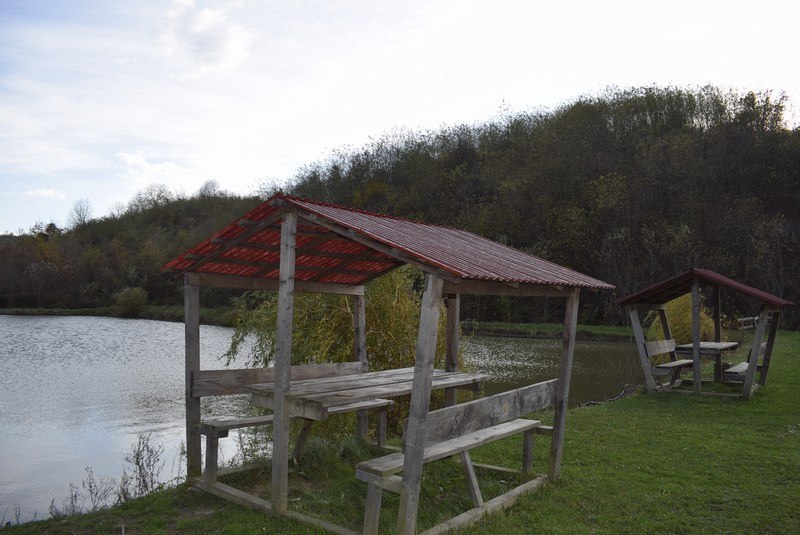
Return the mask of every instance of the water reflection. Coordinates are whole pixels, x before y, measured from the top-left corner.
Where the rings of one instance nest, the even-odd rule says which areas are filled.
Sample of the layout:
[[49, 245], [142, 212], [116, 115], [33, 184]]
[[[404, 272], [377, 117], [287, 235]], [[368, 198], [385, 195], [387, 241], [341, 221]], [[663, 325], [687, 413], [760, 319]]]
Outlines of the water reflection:
[[[506, 337], [471, 337], [465, 341], [463, 356], [465, 366], [472, 370], [488, 374], [491, 378], [484, 389], [490, 394], [558, 377], [561, 352], [561, 340]], [[590, 400], [599, 401], [614, 397], [628, 384], [640, 384], [643, 378], [634, 344], [586, 341], [578, 341], [575, 350], [570, 392], [570, 407]]]

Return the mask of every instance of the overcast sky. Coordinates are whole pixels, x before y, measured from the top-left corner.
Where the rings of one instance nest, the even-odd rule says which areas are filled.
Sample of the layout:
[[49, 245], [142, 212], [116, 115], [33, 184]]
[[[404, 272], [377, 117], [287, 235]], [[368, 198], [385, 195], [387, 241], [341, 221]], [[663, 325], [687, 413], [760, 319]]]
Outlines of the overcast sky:
[[550, 109], [584, 95], [595, 96], [611, 86], [667, 85], [690, 88], [711, 84], [727, 89], [785, 92], [791, 101], [791, 126], [795, 126], [800, 98], [799, 50], [800, 3], [793, 1], [535, 1], [364, 0], [360, 1], [164, 1], [0, 0], [0, 233], [26, 230], [38, 220], [64, 226], [76, 199], [88, 199], [97, 218], [153, 182], [190, 194], [211, 178], [233, 193], [251, 193], [260, 183], [285, 182], [302, 166], [323, 159], [337, 148], [361, 146], [391, 131], [434, 129], [444, 125], [484, 122], [506, 111]]

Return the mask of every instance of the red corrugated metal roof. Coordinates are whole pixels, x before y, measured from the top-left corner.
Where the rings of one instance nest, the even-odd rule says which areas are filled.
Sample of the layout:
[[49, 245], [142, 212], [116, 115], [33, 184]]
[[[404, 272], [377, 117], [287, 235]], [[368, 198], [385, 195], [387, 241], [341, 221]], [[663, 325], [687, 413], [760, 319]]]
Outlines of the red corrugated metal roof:
[[611, 289], [615, 286], [468, 232], [277, 194], [244, 216], [164, 266], [162, 270], [172, 272], [208, 272], [260, 278], [277, 278], [278, 258], [277, 254], [280, 241], [280, 215], [287, 210], [296, 211], [302, 219], [298, 227], [296, 265], [296, 280], [346, 284], [361, 284], [391, 270], [410, 259], [424, 266], [442, 271], [458, 279], [601, 289]]
[[723, 287], [749, 297], [766, 304], [777, 307], [790, 306], [794, 303], [726, 277], [710, 270], [694, 268], [628, 296], [618, 301], [618, 305], [638, 304], [662, 304], [690, 292], [692, 284], [695, 279], [704, 284]]

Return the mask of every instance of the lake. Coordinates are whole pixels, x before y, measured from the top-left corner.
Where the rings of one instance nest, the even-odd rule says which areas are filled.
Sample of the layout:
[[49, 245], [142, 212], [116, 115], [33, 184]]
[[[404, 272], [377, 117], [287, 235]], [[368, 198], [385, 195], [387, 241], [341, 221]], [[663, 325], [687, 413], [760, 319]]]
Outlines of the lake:
[[[13, 522], [15, 506], [19, 504], [21, 521], [47, 517], [51, 499], [60, 507], [71, 482], [79, 486], [86, 476], [85, 469], [90, 466], [96, 476], [119, 477], [126, 465], [124, 458], [140, 434], [150, 434], [152, 443], [164, 447], [162, 480], [170, 480], [184, 473], [178, 452], [184, 437], [184, 332], [182, 323], [93, 317], [0, 316], [0, 420], [4, 426], [0, 446], [0, 517]], [[494, 337], [472, 337], [466, 340], [464, 362], [471, 370], [490, 374], [485, 392], [492, 393], [558, 376], [560, 340]], [[633, 343], [578, 342], [571, 388], [571, 405], [616, 396], [626, 384], [641, 383], [641, 372]], [[201, 366], [206, 369], [223, 367], [218, 358], [227, 350], [232, 328], [201, 326]], [[233, 411], [241, 415], [247, 399], [204, 401], [204, 412], [223, 418]], [[232, 440], [221, 441], [223, 459], [235, 451]]]

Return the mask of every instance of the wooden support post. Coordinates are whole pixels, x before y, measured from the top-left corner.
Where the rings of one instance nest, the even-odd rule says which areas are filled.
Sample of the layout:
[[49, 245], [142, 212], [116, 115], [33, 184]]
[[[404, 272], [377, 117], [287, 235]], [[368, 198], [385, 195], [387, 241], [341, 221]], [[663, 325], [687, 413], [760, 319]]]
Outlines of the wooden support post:
[[[669, 324], [668, 319], [665, 308], [659, 308], [658, 311], [659, 318], [665, 340], [672, 340], [673, 338]], [[674, 349], [669, 352], [670, 361], [674, 362], [677, 361], [677, 355]]]
[[218, 468], [218, 453], [219, 449], [218, 436], [217, 434], [208, 434], [206, 442], [206, 467], [204, 475], [205, 480], [210, 483], [215, 482], [217, 478]]
[[408, 535], [416, 534], [416, 526], [425, 443], [426, 421], [429, 408], [437, 335], [439, 312], [443, 280], [430, 274], [426, 274], [426, 288], [423, 296], [416, 349], [415, 366], [409, 410], [404, 442], [405, 449], [397, 528], [397, 534]]
[[548, 477], [554, 482], [560, 477], [565, 431], [566, 417], [574, 351], [580, 293], [580, 288], [575, 288], [571, 296], [566, 299], [566, 307], [562, 340], [562, 350], [559, 377], [556, 394], [554, 419], [550, 453]]
[[[446, 336], [446, 371], [458, 371], [458, 362], [460, 338], [460, 294], [448, 294], [446, 299], [447, 311]], [[450, 406], [456, 403], [456, 388], [445, 388], [445, 405]]]
[[299, 459], [302, 455], [306, 443], [314, 424], [314, 420], [308, 419], [303, 421], [303, 425], [298, 435], [295, 445], [293, 456], [295, 460]]
[[714, 319], [715, 335], [714, 342], [722, 342], [721, 308], [721, 292], [719, 286], [714, 286], [712, 297], [714, 305], [714, 311], [713, 309]]
[[201, 418], [201, 407], [200, 398], [192, 397], [192, 389], [193, 375], [200, 370], [199, 312], [199, 286], [193, 284], [191, 277], [188, 273], [185, 277], [184, 295], [185, 307], [185, 387], [186, 423], [187, 478], [197, 477], [201, 475], [201, 436], [199, 432], [199, 426]]
[[289, 408], [286, 402], [286, 396], [290, 388], [293, 321], [294, 310], [295, 252], [297, 217], [295, 213], [289, 212], [284, 215], [281, 227], [281, 233], [276, 348], [274, 395], [274, 407], [271, 500], [274, 513], [280, 515], [287, 511], [289, 445], [290, 421]]
[[534, 441], [535, 433], [533, 429], [523, 432], [522, 461], [521, 473], [525, 476], [529, 476], [532, 472], [533, 461]]
[[651, 371], [651, 367], [645, 346], [645, 340], [638, 309], [634, 305], [629, 308], [629, 313], [639, 355], [647, 391], [652, 394], [655, 390], [655, 382]]
[[468, 450], [459, 453], [461, 464], [467, 481], [470, 497], [474, 507], [481, 507], [484, 503], [471, 457]]
[[693, 350], [693, 391], [696, 395], [701, 393], [701, 375], [702, 371], [701, 367], [700, 350], [700, 306], [699, 283], [699, 279], [694, 279], [691, 287], [692, 303], [692, 328]]
[[761, 350], [761, 346], [766, 326], [767, 319], [769, 316], [769, 310], [765, 304], [760, 313], [748, 361], [748, 367], [746, 372], [742, 390], [742, 398], [749, 399], [752, 393], [752, 389], [755, 375]]
[[383, 489], [376, 482], [372, 482], [368, 484], [363, 531], [363, 535], [377, 535], [379, 530], [380, 513]]
[[764, 353], [763, 360], [758, 382], [761, 386], [765, 386], [766, 384], [769, 366], [778, 328], [781, 312], [780, 310], [773, 310], [771, 317], [771, 323], [767, 341], [767, 346]]
[[[366, 308], [364, 295], [356, 295], [351, 297], [352, 301], [354, 332], [354, 343], [355, 361], [368, 363], [368, 358], [366, 344]], [[356, 435], [363, 440], [367, 439], [368, 429], [368, 410], [357, 411], [356, 420]]]

